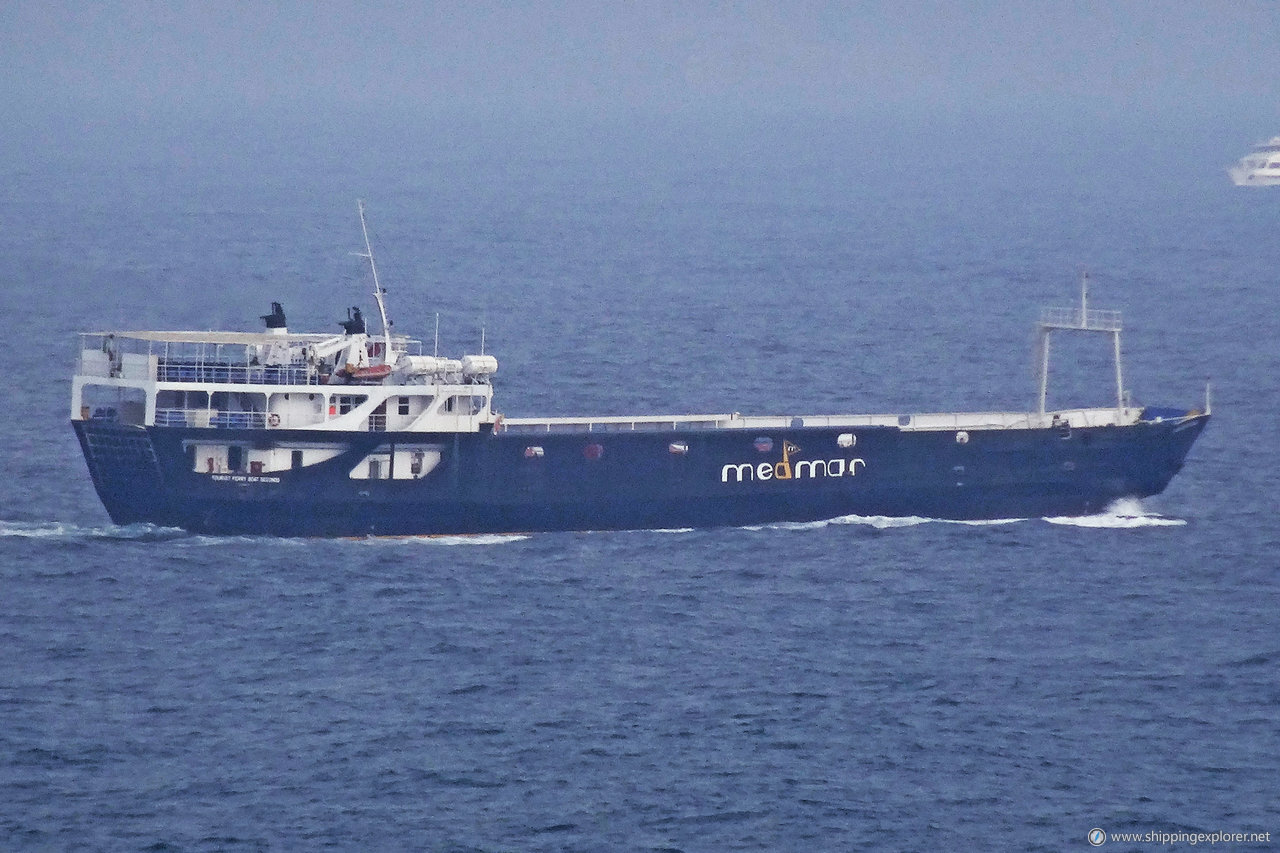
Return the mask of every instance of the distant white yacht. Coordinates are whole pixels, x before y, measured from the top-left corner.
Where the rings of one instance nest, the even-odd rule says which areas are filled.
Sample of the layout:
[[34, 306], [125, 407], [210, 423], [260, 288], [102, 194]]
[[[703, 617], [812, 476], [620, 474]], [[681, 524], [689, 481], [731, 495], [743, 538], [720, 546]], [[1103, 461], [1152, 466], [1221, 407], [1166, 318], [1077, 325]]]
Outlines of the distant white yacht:
[[1255, 146], [1253, 150], [1227, 171], [1236, 186], [1273, 186], [1280, 185], [1280, 136], [1275, 136], [1268, 141]]

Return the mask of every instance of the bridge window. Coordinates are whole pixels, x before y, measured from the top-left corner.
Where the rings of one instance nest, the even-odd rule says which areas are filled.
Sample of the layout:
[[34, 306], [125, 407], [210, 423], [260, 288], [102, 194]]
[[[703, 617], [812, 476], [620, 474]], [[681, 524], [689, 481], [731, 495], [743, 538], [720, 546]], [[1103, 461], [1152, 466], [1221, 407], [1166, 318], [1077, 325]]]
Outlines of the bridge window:
[[367, 395], [338, 395], [337, 402], [338, 414], [347, 414], [367, 400]]

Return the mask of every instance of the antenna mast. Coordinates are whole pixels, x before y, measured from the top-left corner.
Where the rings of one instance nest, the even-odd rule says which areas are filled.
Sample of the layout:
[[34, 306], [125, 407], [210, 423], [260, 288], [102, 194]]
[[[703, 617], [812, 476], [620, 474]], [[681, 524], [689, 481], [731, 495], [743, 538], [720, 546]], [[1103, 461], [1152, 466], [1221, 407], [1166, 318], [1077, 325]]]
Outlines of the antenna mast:
[[374, 295], [379, 311], [383, 329], [384, 347], [384, 363], [392, 364], [393, 357], [389, 331], [390, 324], [388, 320], [383, 297], [384, 291], [380, 284], [368, 234], [364, 211], [364, 204], [362, 200], [358, 200], [358, 207], [364, 240], [366, 245], [366, 253], [360, 256], [368, 259], [374, 281]]

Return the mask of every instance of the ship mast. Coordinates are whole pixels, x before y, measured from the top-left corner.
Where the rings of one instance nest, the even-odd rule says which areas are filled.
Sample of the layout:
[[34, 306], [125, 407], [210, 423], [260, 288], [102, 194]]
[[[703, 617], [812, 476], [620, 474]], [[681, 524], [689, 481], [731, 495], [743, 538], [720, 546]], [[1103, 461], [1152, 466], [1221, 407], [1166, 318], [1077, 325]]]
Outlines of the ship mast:
[[360, 255], [369, 261], [374, 283], [374, 294], [382, 323], [384, 343], [384, 363], [391, 365], [393, 358], [389, 329], [390, 325], [388, 320], [383, 297], [384, 291], [380, 284], [368, 234], [364, 211], [364, 204], [362, 200], [358, 200], [358, 207], [364, 240], [366, 245], [366, 253]]
[[1117, 417], [1123, 420], [1125, 407], [1125, 394], [1122, 375], [1120, 335], [1122, 330], [1120, 311], [1089, 309], [1088, 304], [1089, 277], [1087, 271], [1082, 271], [1079, 308], [1043, 308], [1038, 326], [1038, 348], [1040, 357], [1038, 414], [1045, 415], [1049, 369], [1050, 337], [1053, 331], [1076, 331], [1109, 334], [1112, 339], [1116, 390]]

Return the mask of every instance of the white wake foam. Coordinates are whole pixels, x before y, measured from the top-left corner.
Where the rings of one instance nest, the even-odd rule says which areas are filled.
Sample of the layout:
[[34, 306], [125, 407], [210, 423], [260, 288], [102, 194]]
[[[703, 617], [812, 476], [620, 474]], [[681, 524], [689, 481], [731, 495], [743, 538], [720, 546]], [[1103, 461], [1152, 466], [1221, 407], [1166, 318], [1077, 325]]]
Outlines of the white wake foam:
[[777, 529], [788, 530], [809, 530], [820, 529], [834, 525], [860, 525], [872, 527], [876, 529], [888, 529], [912, 527], [925, 524], [946, 524], [972, 526], [990, 526], [1011, 524], [1027, 520], [1018, 518], [966, 520], [939, 519], [916, 516], [876, 516], [848, 515], [824, 520], [805, 522], [779, 522], [762, 525], [747, 526], [742, 529], [751, 530]]
[[1047, 517], [1043, 520], [1052, 524], [1091, 528], [1107, 528], [1120, 529], [1169, 526], [1184, 526], [1187, 520], [1168, 517], [1146, 511], [1140, 500], [1133, 498], [1125, 498], [1113, 502], [1102, 512], [1094, 515], [1067, 517]]
[[831, 523], [842, 524], [862, 524], [881, 529], [916, 526], [922, 524], [942, 524], [972, 526], [993, 526], [1011, 524], [1026, 520], [1019, 518], [962, 520], [958, 519], [942, 519], [914, 516], [899, 517], [877, 516], [864, 516], [852, 515], [833, 519]]
[[177, 528], [162, 527], [148, 524], [138, 524], [122, 526], [110, 525], [95, 527], [86, 527], [70, 523], [53, 521], [29, 522], [0, 520], [0, 538], [12, 538], [60, 541], [113, 540], [168, 540], [190, 536], [187, 532]]
[[887, 529], [911, 527], [929, 523], [934, 520], [926, 517], [912, 516], [893, 517], [889, 516], [874, 516], [848, 515], [835, 518], [826, 523], [836, 525], [861, 525], [868, 526], [878, 529]]
[[[962, 525], [979, 527], [1008, 525], [1032, 520], [1027, 518], [1012, 518], [963, 520], [908, 516], [903, 517], [848, 515], [830, 519], [810, 522], [781, 522], [743, 527], [748, 530], [813, 530], [835, 525], [862, 525], [881, 530], [912, 527], [928, 524]], [[1138, 499], [1127, 498], [1115, 501], [1100, 513], [1083, 516], [1046, 517], [1040, 520], [1051, 524], [1087, 528], [1107, 528], [1116, 529], [1180, 526], [1187, 524], [1186, 520], [1164, 516], [1146, 510]]]
[[530, 538], [530, 534], [470, 534], [468, 535], [448, 535], [405, 537], [406, 541], [435, 545], [452, 546], [475, 545], [498, 545], [522, 541]]

